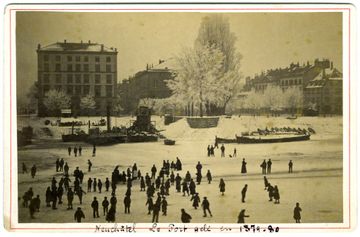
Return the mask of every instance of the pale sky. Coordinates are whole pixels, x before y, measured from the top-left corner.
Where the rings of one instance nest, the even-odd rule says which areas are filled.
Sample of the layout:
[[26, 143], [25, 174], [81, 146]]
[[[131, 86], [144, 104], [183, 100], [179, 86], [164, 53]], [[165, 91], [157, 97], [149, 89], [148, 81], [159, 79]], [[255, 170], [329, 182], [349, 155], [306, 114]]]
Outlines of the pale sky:
[[[65, 39], [69, 42], [91, 41], [104, 44], [104, 46], [118, 48], [118, 82], [145, 68], [147, 63], [157, 63], [159, 59], [167, 59], [177, 54], [185, 47], [193, 47], [201, 20], [208, 13], [74, 13], [18, 12], [16, 20], [17, 68], [17, 86], [19, 95], [25, 93], [37, 78], [37, 58], [36, 49], [38, 43], [45, 46]], [[298, 62], [303, 63], [307, 61], [313, 62], [315, 58], [327, 58], [334, 62], [334, 66], [342, 72], [342, 13], [228, 13], [224, 15], [229, 19], [230, 29], [237, 37], [236, 45], [237, 51], [243, 55], [241, 70], [244, 76], [251, 76], [264, 70], [279, 67], [285, 67], [292, 62]]]

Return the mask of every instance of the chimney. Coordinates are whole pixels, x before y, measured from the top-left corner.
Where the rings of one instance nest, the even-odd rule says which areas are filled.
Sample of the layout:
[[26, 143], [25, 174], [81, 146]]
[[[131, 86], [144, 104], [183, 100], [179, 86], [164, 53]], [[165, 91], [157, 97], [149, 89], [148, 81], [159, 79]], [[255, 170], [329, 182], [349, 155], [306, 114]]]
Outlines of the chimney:
[[83, 41], [81, 39], [81, 44], [83, 44]]
[[101, 51], [104, 51], [104, 46], [105, 45], [101, 44]]
[[40, 50], [41, 46], [41, 44], [38, 44], [37, 47], [38, 50]]
[[332, 71], [333, 69], [333, 62], [331, 60], [330, 67]]
[[146, 68], [147, 71], [149, 69], [149, 65], [147, 63]]
[[67, 42], [65, 38], [64, 41], [65, 45]]
[[91, 42], [92, 41], [88, 40], [88, 44], [91, 44]]
[[115, 52], [117, 52], [117, 48], [115, 48]]

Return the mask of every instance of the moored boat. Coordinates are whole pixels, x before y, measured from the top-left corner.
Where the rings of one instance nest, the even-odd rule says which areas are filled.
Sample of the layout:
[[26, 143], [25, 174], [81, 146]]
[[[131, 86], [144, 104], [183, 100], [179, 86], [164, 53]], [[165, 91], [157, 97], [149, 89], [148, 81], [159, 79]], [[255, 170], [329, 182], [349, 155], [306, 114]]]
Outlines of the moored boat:
[[279, 134], [259, 135], [248, 135], [236, 136], [236, 139], [237, 143], [251, 144], [256, 143], [275, 143], [288, 142], [303, 141], [310, 140], [310, 134], [297, 134], [293, 133], [293, 134], [288, 133], [290, 134], [282, 133], [284, 134]]

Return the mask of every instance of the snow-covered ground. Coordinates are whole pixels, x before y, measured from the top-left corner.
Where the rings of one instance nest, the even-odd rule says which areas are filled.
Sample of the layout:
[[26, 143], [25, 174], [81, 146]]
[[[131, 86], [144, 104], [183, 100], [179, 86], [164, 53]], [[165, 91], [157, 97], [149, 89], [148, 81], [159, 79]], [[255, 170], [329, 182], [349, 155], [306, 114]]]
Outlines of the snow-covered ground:
[[[183, 170], [179, 173], [183, 178], [187, 170], [195, 176], [197, 160], [203, 164], [203, 177], [208, 169], [213, 173], [213, 182], [208, 185], [205, 179], [197, 188], [201, 198], [208, 196], [213, 216], [204, 218], [201, 209], [194, 210], [189, 197], [184, 197], [171, 186], [167, 218], [160, 215], [159, 222], [180, 222], [180, 209], [184, 208], [193, 217], [192, 222], [236, 223], [240, 209], [246, 209], [246, 213], [251, 216], [245, 220], [252, 223], [293, 223], [293, 209], [298, 201], [302, 209], [302, 222], [313, 223], [329, 223], [342, 222], [343, 214], [343, 195], [342, 178], [343, 174], [342, 117], [321, 118], [317, 117], [302, 117], [295, 120], [289, 120], [283, 117], [277, 118], [255, 117], [245, 116], [220, 119], [218, 127], [207, 129], [190, 129], [185, 118], [167, 126], [163, 126], [163, 118], [153, 116], [152, 120], [156, 121], [157, 128], [168, 138], [176, 140], [176, 146], [165, 146], [162, 141], [151, 143], [121, 144], [99, 147], [95, 158], [91, 157], [91, 146], [83, 143], [83, 157], [67, 156], [67, 147], [78, 143], [63, 143], [58, 139], [65, 130], [49, 126], [55, 137], [35, 141], [34, 144], [20, 149], [18, 153], [19, 161], [19, 198], [31, 186], [34, 190], [34, 195], [39, 194], [42, 202], [40, 212], [35, 214], [37, 219], [30, 219], [29, 210], [19, 205], [19, 222], [65, 222], [74, 222], [73, 217], [74, 211], [66, 210], [66, 196], [62, 197], [65, 201], [57, 210], [45, 207], [45, 191], [54, 175], [59, 181], [61, 173], [55, 173], [55, 160], [62, 157], [70, 165], [70, 172], [78, 165], [85, 173], [84, 182], [90, 177], [100, 179], [104, 182], [106, 177], [111, 177], [111, 173], [116, 165], [120, 165], [121, 172], [136, 163], [143, 174], [149, 172], [153, 163], [160, 169], [163, 159], [173, 161], [177, 156], [182, 160]], [[231, 138], [240, 133], [266, 127], [275, 126], [281, 127], [285, 126], [305, 128], [312, 127], [317, 133], [311, 136], [311, 140], [291, 143], [263, 144], [225, 144], [227, 157], [221, 159], [219, 149], [215, 149], [215, 157], [208, 158], [206, 149], [209, 144], [213, 144], [215, 136]], [[140, 192], [140, 182], [134, 181], [132, 191], [131, 215], [124, 214], [123, 202], [126, 186], [121, 184], [117, 187], [118, 209], [116, 216], [116, 222], [151, 222], [152, 217], [146, 213], [146, 192]], [[262, 161], [269, 158], [273, 161], [272, 174], [267, 176], [270, 183], [279, 187], [281, 200], [279, 205], [269, 202], [267, 193], [264, 189], [263, 177], [260, 166]], [[85, 195], [83, 204], [80, 205], [76, 196], [74, 200], [74, 208], [81, 206], [85, 213], [86, 217], [85, 222], [106, 222], [104, 217], [93, 219], [90, 204], [95, 195], [101, 202], [104, 196], [110, 197], [110, 192], [96, 193], [91, 192]], [[39, 127], [44, 127], [43, 120], [18, 118], [18, 127], [30, 125], [35, 127], [35, 134]], [[28, 167], [35, 163], [38, 167], [38, 173], [34, 180], [27, 174], [21, 174], [21, 162], [26, 162]], [[128, 125], [131, 117], [112, 119], [112, 125]], [[221, 196], [218, 185], [220, 178], [224, 178], [226, 185], [225, 195]], [[245, 184], [248, 184], [246, 203], [241, 203], [241, 190]], [[248, 172], [245, 176], [240, 173], [242, 157], [246, 159]], [[288, 164], [290, 158], [294, 164], [294, 173], [287, 174]], [[93, 170], [87, 174], [87, 159], [93, 162]], [[236, 146], [237, 158], [228, 157]], [[87, 190], [87, 184], [83, 183], [83, 189]]]

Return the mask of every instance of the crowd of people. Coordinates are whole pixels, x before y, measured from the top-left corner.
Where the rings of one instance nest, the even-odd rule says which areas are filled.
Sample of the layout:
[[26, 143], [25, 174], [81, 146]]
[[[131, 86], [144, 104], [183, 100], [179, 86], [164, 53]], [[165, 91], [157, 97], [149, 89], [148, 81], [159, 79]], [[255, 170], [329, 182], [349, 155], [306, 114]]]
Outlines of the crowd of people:
[[[151, 222], [159, 222], [159, 215], [167, 216], [169, 206], [168, 201], [169, 196], [173, 195], [171, 190], [174, 189], [175, 193], [182, 193], [183, 198], [189, 198], [189, 203], [196, 211], [200, 206], [203, 212], [203, 217], [213, 216], [210, 207], [210, 200], [204, 195], [202, 199], [200, 198], [201, 194], [197, 191], [197, 186], [202, 184], [203, 172], [203, 166], [200, 161], [195, 165], [194, 174], [188, 170], [184, 172], [182, 162], [177, 156], [176, 159], [171, 161], [163, 159], [162, 166], [158, 167], [154, 163], [149, 170], [142, 172], [136, 163], [120, 172], [120, 166], [116, 166], [105, 180], [91, 176], [92, 172], [93, 163], [98, 161], [87, 159], [87, 172], [82, 171], [80, 167], [76, 167], [71, 174], [69, 173], [70, 167], [63, 157], [55, 160], [55, 174], [61, 173], [62, 177], [59, 180], [54, 176], [49, 184], [44, 191], [46, 207], [55, 210], [62, 206], [63, 202], [63, 196], [65, 196], [67, 203], [66, 210], [73, 210], [74, 197], [77, 196], [79, 201], [74, 216], [75, 222], [81, 222], [86, 217], [82, 208], [84, 195], [92, 195], [91, 209], [93, 218], [100, 218], [99, 209], [102, 205], [102, 213], [106, 221], [111, 222], [116, 222], [116, 214], [120, 211], [117, 207], [118, 203], [117, 199], [121, 194], [116, 191], [118, 185], [126, 185], [126, 191], [123, 195], [124, 214], [131, 214], [131, 205], [134, 186], [138, 186], [140, 191], [145, 193], [144, 198], [144, 203], [147, 209], [147, 214], [152, 216]], [[31, 186], [28, 191], [23, 195], [23, 208], [29, 208], [30, 218], [35, 218], [35, 213], [40, 210], [40, 195], [35, 196]], [[268, 193], [269, 201], [274, 201], [275, 204], [280, 204], [280, 194], [278, 186], [270, 184], [266, 176], [264, 176], [265, 189]], [[268, 161], [264, 160], [261, 164], [262, 174], [271, 174], [272, 162], [270, 158]], [[192, 218], [190, 214], [185, 211], [185, 208], [181, 208], [181, 212], [178, 219], [185, 223], [191, 222]], [[72, 148], [68, 147], [68, 154], [70, 157], [72, 152], [76, 158], [82, 156], [82, 146]], [[298, 224], [301, 219], [299, 202], [297, 203], [294, 212], [294, 218]], [[241, 209], [237, 222], [240, 223], [245, 223], [245, 218], [250, 216], [245, 214], [246, 209]], [[241, 202], [245, 204], [248, 187], [246, 183], [241, 190]], [[221, 195], [225, 196], [225, 178], [220, 178], [219, 187]], [[247, 174], [247, 163], [244, 157], [241, 164], [241, 174]], [[211, 171], [207, 168], [206, 175], [207, 185], [211, 185], [212, 179]], [[110, 199], [106, 196], [102, 200], [98, 200], [97, 193], [100, 194], [104, 192], [109, 193]], [[31, 167], [31, 175], [33, 179], [36, 174], [36, 166]], [[82, 187], [85, 176], [87, 181], [87, 192], [84, 191]], [[223, 143], [220, 148], [223, 158], [225, 155], [225, 147]], [[22, 165], [22, 171], [25, 175], [28, 171], [24, 162]], [[293, 172], [293, 162], [289, 161], [289, 173]], [[210, 147], [210, 156], [212, 147], [219, 150], [218, 144]], [[92, 155], [95, 156], [96, 152], [96, 147], [94, 144]], [[232, 156], [236, 157], [236, 148]], [[183, 172], [186, 174], [183, 176], [179, 175]]]

